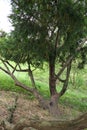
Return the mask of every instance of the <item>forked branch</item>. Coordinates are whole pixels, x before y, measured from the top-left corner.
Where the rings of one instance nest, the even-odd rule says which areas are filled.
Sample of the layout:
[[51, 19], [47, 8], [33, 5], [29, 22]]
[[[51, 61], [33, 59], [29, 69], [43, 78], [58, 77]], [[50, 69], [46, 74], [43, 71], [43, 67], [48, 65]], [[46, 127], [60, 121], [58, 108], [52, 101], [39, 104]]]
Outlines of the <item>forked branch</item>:
[[0, 67], [0, 69], [9, 75], [13, 80], [16, 86], [18, 86], [26, 90], [31, 93], [38, 99], [42, 99], [42, 96], [41, 96], [36, 88], [32, 88], [31, 86], [28, 86], [22, 83], [18, 80], [14, 74], [15, 73], [12, 73], [8, 66], [10, 64], [6, 64], [8, 63], [6, 62], [2, 59], [0, 57], [0, 59], [5, 67], [5, 69], [2, 67]]
[[65, 69], [70, 63], [74, 58], [75, 56], [75, 54], [76, 53], [79, 52], [87, 40], [87, 38], [86, 38], [82, 39], [82, 40], [79, 44], [77, 48], [76, 49], [74, 54], [73, 52], [73, 54], [68, 56], [66, 60], [66, 61], [63, 66], [56, 75], [56, 79], [55, 77], [56, 80], [59, 79], [60, 75], [62, 74]]
[[62, 89], [59, 94], [59, 96], [61, 96], [66, 92], [68, 84], [70, 73], [72, 60], [68, 66], [67, 65], [66, 77], [65, 81], [64, 81]]

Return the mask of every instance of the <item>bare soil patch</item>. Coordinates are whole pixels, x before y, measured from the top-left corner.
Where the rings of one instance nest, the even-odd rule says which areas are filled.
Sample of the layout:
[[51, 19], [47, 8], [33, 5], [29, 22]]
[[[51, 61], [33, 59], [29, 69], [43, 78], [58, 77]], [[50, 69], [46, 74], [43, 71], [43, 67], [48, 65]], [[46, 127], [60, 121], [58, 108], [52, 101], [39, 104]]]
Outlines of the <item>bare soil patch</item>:
[[[19, 94], [15, 92], [5, 91], [0, 91], [0, 121], [7, 119], [8, 119], [10, 110], [11, 109], [15, 102], [15, 98], [18, 97], [17, 104], [15, 105], [17, 105], [13, 115], [13, 122], [14, 124], [18, 122], [20, 119], [25, 118], [27, 120], [31, 118], [42, 119], [47, 119], [45, 120], [54, 119], [55, 117], [53, 118], [49, 113], [47, 110], [43, 110], [43, 109], [39, 107], [38, 101], [36, 99], [32, 100], [29, 100], [27, 97], [27, 95]], [[76, 111], [71, 108], [68, 108], [61, 105], [59, 105], [61, 116], [59, 119], [60, 121], [60, 118], [64, 120], [65, 119], [69, 119], [69, 120], [74, 118], [81, 114], [81, 113]]]

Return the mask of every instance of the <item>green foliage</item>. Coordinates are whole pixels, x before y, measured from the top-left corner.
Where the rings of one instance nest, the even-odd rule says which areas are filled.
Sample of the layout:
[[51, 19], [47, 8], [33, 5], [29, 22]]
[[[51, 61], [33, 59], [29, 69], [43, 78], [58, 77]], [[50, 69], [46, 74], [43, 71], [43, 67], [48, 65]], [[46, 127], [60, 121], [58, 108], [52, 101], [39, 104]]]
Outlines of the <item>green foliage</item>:
[[85, 112], [87, 111], [87, 97], [86, 93], [84, 93], [77, 89], [78, 90], [72, 89], [70, 90], [68, 90], [66, 94], [60, 99], [60, 103], [64, 105], [68, 106], [72, 108], [80, 111]]
[[[51, 59], [54, 58], [55, 52], [56, 54], [55, 59], [59, 60], [59, 62], [64, 62], [64, 59], [66, 59], [67, 55], [74, 53], [75, 53], [75, 50], [78, 45], [78, 41], [85, 36], [86, 32], [87, 19], [85, 15], [86, 11], [86, 5], [85, 1], [81, 1], [65, 0], [60, 1], [54, 0], [47, 0], [43, 1], [43, 0], [28, 1], [18, 0], [20, 1], [15, 0], [11, 0], [12, 8], [12, 13], [10, 16], [10, 18], [14, 27], [14, 31], [12, 33], [10, 37], [8, 37], [7, 41], [4, 46], [4, 50], [5, 54], [3, 56], [8, 60], [12, 60], [18, 63], [23, 63], [28, 62], [28, 64], [33, 64], [31, 65], [38, 67], [40, 64], [42, 67], [43, 61], [47, 61], [49, 60], [49, 56], [51, 55]], [[57, 33], [58, 35], [58, 40], [57, 37]]]
[[0, 38], [3, 38], [8, 34], [2, 30], [0, 30]]

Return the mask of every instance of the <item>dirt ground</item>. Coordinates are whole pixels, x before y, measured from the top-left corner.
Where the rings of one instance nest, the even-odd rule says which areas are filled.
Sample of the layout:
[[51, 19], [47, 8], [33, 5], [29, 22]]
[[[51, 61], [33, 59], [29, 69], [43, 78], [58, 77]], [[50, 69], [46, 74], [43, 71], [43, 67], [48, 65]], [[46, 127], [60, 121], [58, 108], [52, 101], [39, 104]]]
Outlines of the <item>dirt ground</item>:
[[[39, 107], [38, 101], [34, 99], [35, 100], [29, 100], [27, 97], [27, 95], [19, 94], [14, 92], [6, 91], [8, 92], [4, 91], [0, 91], [0, 121], [10, 118], [11, 107], [12, 108], [15, 104], [15, 100], [17, 96], [17, 98], [16, 107], [12, 118], [13, 118], [12, 120], [14, 124], [18, 122], [20, 119], [25, 118], [27, 120], [31, 118], [43, 119], [50, 120], [48, 119], [53, 119], [53, 118], [49, 113], [47, 110], [43, 110], [43, 109]], [[59, 120], [60, 118], [64, 120], [65, 119], [72, 119], [81, 114], [80, 112], [74, 111], [73, 112], [72, 108], [68, 108], [61, 105], [59, 105], [60, 112], [61, 114], [61, 118], [60, 116]]]

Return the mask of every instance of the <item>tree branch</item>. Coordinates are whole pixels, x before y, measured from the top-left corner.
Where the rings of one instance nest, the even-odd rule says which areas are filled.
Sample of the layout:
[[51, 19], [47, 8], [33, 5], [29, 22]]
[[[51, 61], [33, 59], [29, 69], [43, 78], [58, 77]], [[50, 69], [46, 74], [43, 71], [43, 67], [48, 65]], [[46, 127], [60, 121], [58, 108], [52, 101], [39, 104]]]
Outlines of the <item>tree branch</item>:
[[[28, 69], [21, 69], [20, 65], [16, 64], [16, 66], [15, 67], [7, 61], [3, 61], [5, 62], [14, 70], [12, 71], [23, 72], [28, 72]], [[17, 66], [19, 66], [19, 69], [17, 69]]]
[[[5, 62], [14, 70], [12, 71], [23, 72], [28, 72], [29, 71], [29, 67], [28, 69], [22, 69], [20, 65], [18, 64], [17, 63], [15, 67], [9, 62], [4, 60], [4, 62]], [[36, 70], [37, 68], [33, 68], [35, 69], [31, 70], [32, 72]], [[17, 65], [19, 68], [20, 69], [17, 69]], [[40, 65], [36, 66], [38, 67]]]
[[9, 75], [9, 72], [3, 68], [1, 66], [0, 69]]
[[65, 82], [65, 80], [60, 78], [59, 76], [58, 79], [58, 80], [63, 83]]
[[69, 56], [66, 61], [62, 68], [60, 70], [57, 74], [56, 76], [56, 80], [59, 79], [60, 76], [65, 69], [70, 63], [73, 59], [75, 57], [73, 56]]
[[4, 60], [1, 58], [0, 59], [7, 70], [8, 73], [10, 73], [10, 71]]
[[14, 73], [17, 67], [17, 63], [16, 66], [14, 68], [12, 73]]
[[[56, 80], [59, 79], [60, 76], [67, 66], [68, 66], [75, 56], [75, 52], [73, 55], [69, 55], [66, 61], [63, 66], [57, 74], [56, 74], [55, 78]], [[86, 38], [82, 39], [82, 40], [79, 44], [75, 51], [76, 53], [80, 51], [80, 50], [83, 46], [87, 40], [87, 38]]]
[[37, 99], [42, 99], [42, 97], [39, 93], [37, 89], [31, 87], [24, 84], [20, 82], [10, 70], [8, 67], [7, 63], [6, 65], [7, 61], [6, 63], [3, 59], [0, 58], [0, 59], [4, 65], [6, 69], [6, 71], [4, 68], [0, 67], [0, 69], [9, 75], [13, 80], [16, 86], [18, 86], [28, 91], [34, 95]]
[[67, 66], [66, 79], [63, 84], [62, 90], [60, 91], [59, 96], [60, 97], [61, 96], [66, 92], [68, 84], [70, 74], [71, 68], [71, 66], [72, 60], [68, 66]]
[[[33, 87], [33, 88], [30, 86], [28, 86], [20, 82], [10, 70], [8, 66], [7, 62], [6, 62], [2, 59], [0, 57], [0, 59], [4, 65], [6, 69], [5, 69], [1, 67], [0, 68], [0, 69], [9, 75], [13, 80], [16, 86], [18, 86], [26, 90], [34, 95], [34, 97], [38, 99], [39, 103], [42, 104], [43, 103], [44, 99], [42, 95], [41, 95], [37, 89], [38, 88]], [[43, 106], [44, 105], [42, 105], [42, 106]]]
[[55, 44], [55, 54], [58, 46], [59, 35], [59, 31], [60, 32], [58, 28], [56, 39]]
[[30, 77], [32, 85], [33, 88], [37, 89], [36, 86], [34, 78], [30, 65], [28, 67], [28, 74]]

